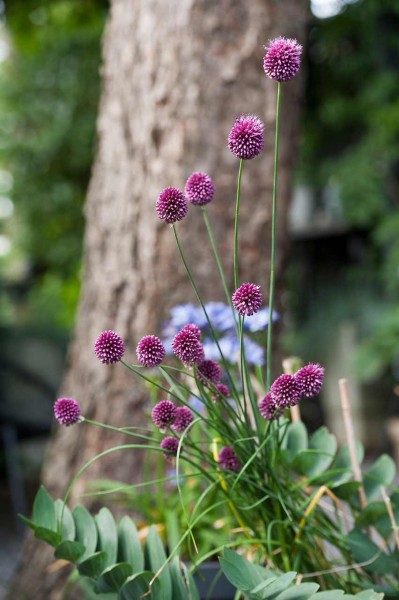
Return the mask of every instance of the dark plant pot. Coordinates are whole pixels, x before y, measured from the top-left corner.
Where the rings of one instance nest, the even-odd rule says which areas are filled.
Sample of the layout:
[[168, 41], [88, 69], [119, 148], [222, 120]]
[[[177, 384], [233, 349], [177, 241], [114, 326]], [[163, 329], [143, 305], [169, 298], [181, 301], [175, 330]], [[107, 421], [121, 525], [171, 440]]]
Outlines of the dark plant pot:
[[201, 600], [234, 600], [234, 597], [236, 590], [221, 571], [219, 563], [215, 561], [216, 562], [205, 562], [200, 565], [197, 572], [194, 575], [194, 579], [199, 591], [200, 597]]

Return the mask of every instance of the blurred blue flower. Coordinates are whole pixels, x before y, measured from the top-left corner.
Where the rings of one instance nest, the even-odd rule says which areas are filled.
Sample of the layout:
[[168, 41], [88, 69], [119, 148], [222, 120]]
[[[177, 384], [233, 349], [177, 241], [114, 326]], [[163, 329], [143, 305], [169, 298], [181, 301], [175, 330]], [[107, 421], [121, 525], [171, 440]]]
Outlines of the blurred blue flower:
[[[252, 332], [256, 332], [264, 330], [268, 326], [269, 322], [269, 307], [263, 308], [253, 315], [245, 318], [244, 325], [244, 329]], [[279, 314], [275, 311], [273, 311], [273, 322], [279, 319]]]
[[204, 405], [201, 399], [195, 396], [190, 396], [188, 400], [188, 403], [190, 407], [194, 410], [199, 413], [202, 413], [204, 410]]

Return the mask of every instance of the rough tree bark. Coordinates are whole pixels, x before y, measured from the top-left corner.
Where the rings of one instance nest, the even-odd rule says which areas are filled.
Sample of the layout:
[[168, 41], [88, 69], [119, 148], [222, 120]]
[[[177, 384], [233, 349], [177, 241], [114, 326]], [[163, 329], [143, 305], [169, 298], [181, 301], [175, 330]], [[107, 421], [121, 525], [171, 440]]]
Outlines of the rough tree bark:
[[[103, 90], [98, 125], [98, 151], [86, 205], [87, 222], [84, 259], [84, 284], [68, 368], [62, 392], [80, 400], [85, 416], [117, 425], [144, 423], [149, 402], [142, 384], [120, 365], [108, 367], [100, 364], [93, 354], [93, 342], [103, 329], [115, 329], [127, 342], [127, 359], [135, 360], [134, 347], [142, 335], [160, 332], [160, 324], [175, 303], [195, 300], [180, 264], [171, 231], [156, 216], [154, 208], [158, 192], [167, 185], [182, 187], [191, 170], [204, 170], [214, 177], [218, 193], [209, 210], [226, 269], [232, 276], [233, 213], [238, 162], [227, 149], [226, 138], [235, 117], [242, 112], [258, 114], [266, 123], [266, 146], [263, 155], [244, 165], [240, 227], [240, 270], [246, 280], [257, 280], [267, 294], [268, 278], [276, 84], [265, 77], [262, 69], [263, 45], [268, 38], [281, 34], [304, 40], [307, 9], [307, 0], [167, 0], [113, 0], [104, 40]], [[73, 473], [91, 457], [114, 444], [124, 442], [99, 430], [85, 425], [58, 430], [51, 442], [43, 474], [44, 482], [55, 496], [63, 494]], [[300, 100], [300, 77], [283, 86], [283, 116], [280, 151], [278, 253], [278, 272], [284, 257], [286, 224]], [[189, 217], [177, 226], [204, 299], [224, 299], [217, 272], [208, 244], [200, 211], [191, 206]], [[40, 541], [27, 544], [11, 598], [60, 599], [60, 574], [48, 568], [51, 558]], [[141, 452], [114, 454], [91, 467], [90, 476], [112, 477], [129, 482], [140, 476]], [[82, 492], [84, 478], [75, 487], [76, 494]]]

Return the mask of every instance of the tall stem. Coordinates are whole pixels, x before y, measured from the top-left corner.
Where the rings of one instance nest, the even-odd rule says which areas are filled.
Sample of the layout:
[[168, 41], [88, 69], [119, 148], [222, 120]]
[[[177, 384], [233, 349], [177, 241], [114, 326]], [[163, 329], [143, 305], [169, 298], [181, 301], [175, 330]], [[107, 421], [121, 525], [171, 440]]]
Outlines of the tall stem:
[[237, 289], [239, 280], [238, 275], [238, 233], [239, 213], [240, 199], [241, 187], [241, 183], [243, 164], [243, 159], [240, 159], [238, 177], [237, 183], [236, 204], [235, 218], [234, 237], [234, 279], [235, 289]]
[[270, 388], [272, 381], [272, 343], [273, 315], [275, 288], [275, 265], [276, 243], [276, 225], [277, 191], [278, 169], [279, 130], [281, 90], [281, 83], [278, 81], [277, 88], [276, 121], [275, 138], [275, 149], [274, 164], [273, 187], [272, 214], [271, 251], [271, 263], [270, 274], [269, 297], [269, 318], [267, 338], [267, 388]]

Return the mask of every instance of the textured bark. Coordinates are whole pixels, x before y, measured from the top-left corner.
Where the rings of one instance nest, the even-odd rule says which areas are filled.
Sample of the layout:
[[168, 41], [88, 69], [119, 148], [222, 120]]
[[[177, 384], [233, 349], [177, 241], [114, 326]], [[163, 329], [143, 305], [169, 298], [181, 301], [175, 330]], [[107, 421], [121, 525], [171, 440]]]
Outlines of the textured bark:
[[[263, 155], [244, 164], [240, 226], [240, 281], [259, 281], [267, 295], [268, 281], [276, 84], [265, 77], [262, 69], [263, 45], [268, 38], [281, 34], [304, 40], [307, 11], [306, 0], [167, 0], [113, 0], [104, 40], [103, 89], [98, 126], [98, 151], [86, 205], [87, 222], [84, 261], [84, 285], [63, 393], [78, 398], [87, 417], [117, 425], [145, 423], [149, 400], [142, 384], [120, 365], [105, 367], [93, 356], [93, 342], [103, 329], [115, 329], [127, 342], [127, 359], [135, 360], [134, 348], [142, 335], [160, 332], [160, 324], [175, 303], [195, 300], [178, 257], [171, 230], [155, 216], [155, 201], [161, 189], [170, 185], [181, 187], [192, 170], [205, 170], [215, 179], [218, 195], [208, 209], [224, 262], [232, 282], [233, 219], [238, 162], [227, 149], [226, 138], [235, 117], [242, 112], [258, 114], [266, 123], [266, 146]], [[58, 430], [51, 443], [44, 471], [44, 482], [55, 495], [63, 494], [70, 478], [87, 460], [110, 446], [124, 442], [93, 427], [79, 426]], [[280, 149], [279, 203], [277, 270], [281, 273], [286, 238], [285, 233], [300, 100], [300, 77], [283, 86], [283, 114]], [[200, 211], [192, 206], [188, 217], [177, 227], [205, 301], [224, 298]], [[19, 586], [10, 597], [54, 599], [60, 597], [59, 575], [45, 568], [51, 562], [40, 541], [27, 546], [18, 578]], [[143, 453], [116, 453], [92, 465], [90, 476], [112, 477], [129, 482], [140, 477]], [[75, 495], [84, 491], [84, 476], [75, 487]]]

